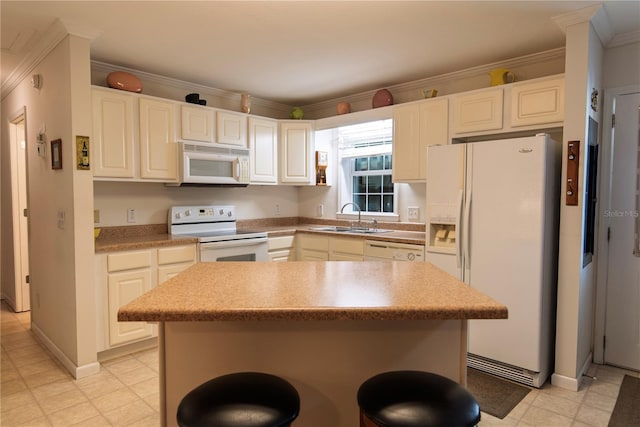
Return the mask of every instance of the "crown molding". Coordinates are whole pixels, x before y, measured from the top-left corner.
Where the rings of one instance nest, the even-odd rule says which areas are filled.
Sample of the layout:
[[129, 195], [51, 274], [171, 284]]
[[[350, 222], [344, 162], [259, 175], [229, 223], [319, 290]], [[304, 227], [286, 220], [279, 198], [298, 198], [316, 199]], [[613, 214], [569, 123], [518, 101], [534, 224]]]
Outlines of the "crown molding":
[[24, 79], [28, 77], [41, 61], [69, 34], [66, 28], [60, 20], [56, 20], [46, 29], [43, 35], [33, 48], [30, 50], [2, 84], [0, 89], [3, 99], [21, 83]]
[[603, 4], [594, 5], [553, 17], [551, 18], [556, 24], [565, 34], [568, 27], [574, 25], [586, 22], [590, 22], [597, 34], [604, 47], [613, 39], [615, 33], [609, 17]]
[[611, 48], [621, 46], [628, 44], [636, 43], [640, 43], [640, 30], [638, 31], [633, 31], [625, 33], [615, 35], [609, 42], [606, 47]]

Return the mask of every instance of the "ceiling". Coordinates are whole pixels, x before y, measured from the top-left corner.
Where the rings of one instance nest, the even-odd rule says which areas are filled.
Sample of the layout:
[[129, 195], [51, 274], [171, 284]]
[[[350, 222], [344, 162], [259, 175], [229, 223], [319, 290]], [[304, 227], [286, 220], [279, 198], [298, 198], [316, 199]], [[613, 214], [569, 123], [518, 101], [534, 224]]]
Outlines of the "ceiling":
[[[0, 4], [2, 83], [58, 19], [70, 31], [91, 37], [91, 59], [234, 92], [247, 92], [257, 97], [291, 105], [304, 105], [421, 79], [564, 46], [564, 34], [552, 17], [600, 3], [592, 1], [322, 1], [19, 1], [1, 0]], [[605, 1], [605, 9], [615, 35], [640, 31], [640, 1]]]

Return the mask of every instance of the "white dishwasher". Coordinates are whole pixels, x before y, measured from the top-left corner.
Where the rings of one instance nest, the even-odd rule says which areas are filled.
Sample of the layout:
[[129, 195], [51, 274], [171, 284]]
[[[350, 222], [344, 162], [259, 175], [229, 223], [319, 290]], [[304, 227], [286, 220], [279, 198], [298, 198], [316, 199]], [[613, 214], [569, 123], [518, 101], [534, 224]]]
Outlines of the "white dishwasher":
[[364, 255], [364, 260], [367, 261], [424, 261], [424, 253], [425, 249], [424, 245], [409, 244], [390, 242], [369, 240], [365, 240]]

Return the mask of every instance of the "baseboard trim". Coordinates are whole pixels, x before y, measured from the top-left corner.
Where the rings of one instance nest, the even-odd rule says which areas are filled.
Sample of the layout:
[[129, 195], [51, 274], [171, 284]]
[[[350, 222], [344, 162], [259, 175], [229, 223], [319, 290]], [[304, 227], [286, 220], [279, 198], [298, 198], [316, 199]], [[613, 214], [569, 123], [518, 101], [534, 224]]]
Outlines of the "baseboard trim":
[[555, 373], [551, 375], [551, 384], [559, 387], [573, 391], [578, 391], [579, 387], [579, 382], [576, 378], [572, 378]]
[[46, 335], [37, 325], [32, 322], [31, 325], [31, 330], [37, 338], [55, 357], [75, 379], [80, 379], [100, 372], [100, 365], [97, 361], [80, 366], [77, 365], [62, 352]]

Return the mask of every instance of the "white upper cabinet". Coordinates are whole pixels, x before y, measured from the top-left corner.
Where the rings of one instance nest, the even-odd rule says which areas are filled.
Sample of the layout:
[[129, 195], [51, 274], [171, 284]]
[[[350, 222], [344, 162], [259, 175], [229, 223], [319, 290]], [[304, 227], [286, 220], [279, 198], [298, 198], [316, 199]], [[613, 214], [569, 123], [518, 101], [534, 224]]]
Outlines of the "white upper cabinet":
[[141, 178], [150, 179], [156, 179], [164, 181], [177, 181], [177, 149], [175, 123], [176, 109], [176, 103], [169, 101], [162, 101], [154, 99], [140, 98], [139, 103], [140, 137], [140, 164]]
[[115, 92], [111, 90], [93, 89], [92, 94], [93, 122], [92, 155], [93, 173], [95, 177], [133, 178], [135, 173], [134, 164], [134, 98], [131, 94]]
[[307, 121], [292, 120], [292, 121], [280, 121], [279, 142], [280, 162], [279, 166], [280, 172], [280, 182], [284, 184], [315, 184], [315, 169], [313, 165], [313, 156], [312, 152], [313, 148], [312, 137], [312, 123]]
[[394, 107], [393, 114], [394, 131], [393, 144], [393, 182], [424, 182], [426, 178], [426, 153], [428, 145], [439, 145], [448, 143], [448, 110], [449, 106], [447, 97], [440, 99], [433, 99]]
[[510, 88], [511, 94], [511, 126], [514, 127], [561, 122], [564, 120], [564, 78], [557, 78], [549, 80], [539, 81], [531, 83], [526, 82], [515, 84]]
[[247, 116], [243, 114], [220, 110], [217, 110], [216, 115], [217, 139], [217, 143], [240, 146], [246, 148], [247, 146]]
[[278, 184], [278, 122], [275, 120], [253, 117], [249, 117], [248, 122], [248, 138], [250, 153], [250, 183], [261, 184]]
[[493, 88], [495, 89], [482, 90], [464, 94], [460, 94], [452, 96], [452, 108], [453, 130], [454, 134], [461, 134], [480, 131], [500, 130], [503, 126], [503, 88]]
[[204, 107], [187, 105], [181, 105], [181, 138], [187, 140], [213, 143], [215, 136], [215, 112], [213, 109]]

